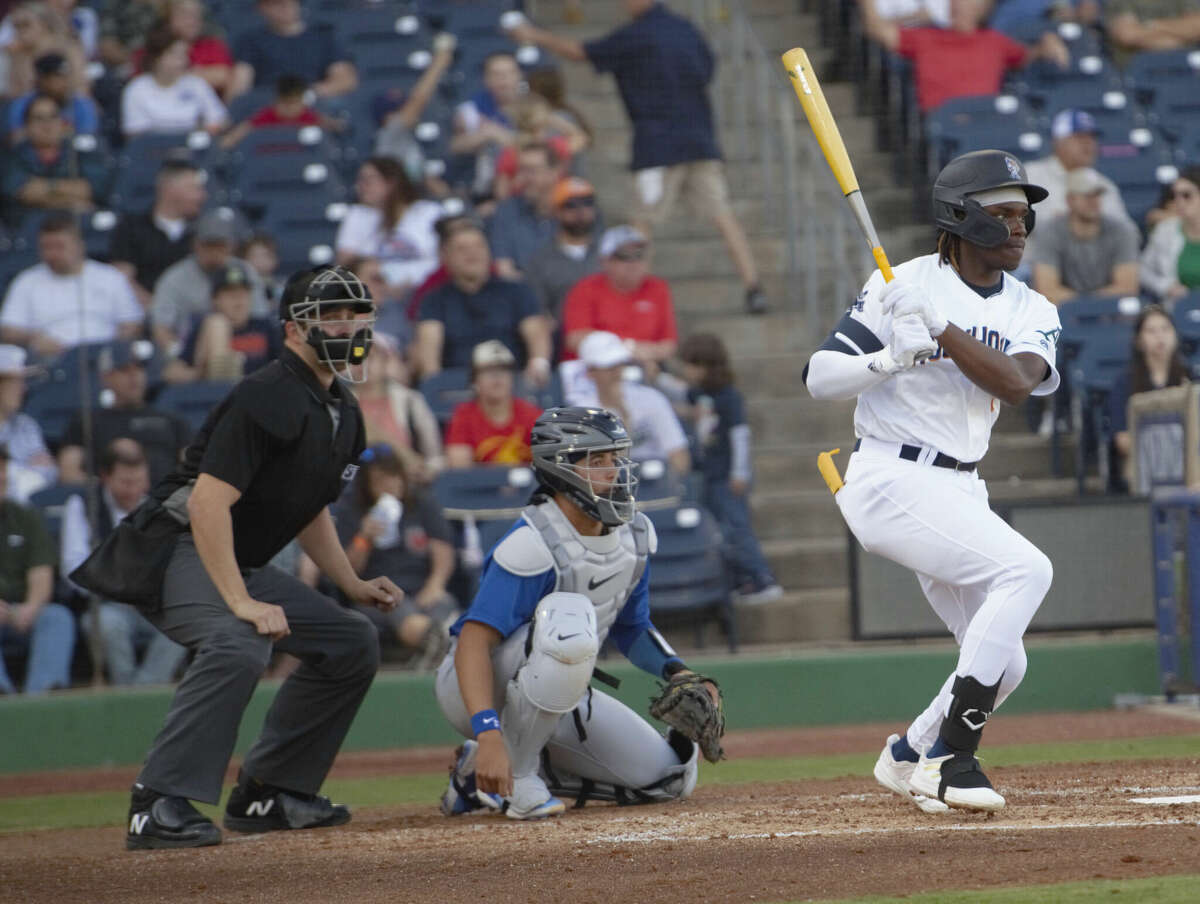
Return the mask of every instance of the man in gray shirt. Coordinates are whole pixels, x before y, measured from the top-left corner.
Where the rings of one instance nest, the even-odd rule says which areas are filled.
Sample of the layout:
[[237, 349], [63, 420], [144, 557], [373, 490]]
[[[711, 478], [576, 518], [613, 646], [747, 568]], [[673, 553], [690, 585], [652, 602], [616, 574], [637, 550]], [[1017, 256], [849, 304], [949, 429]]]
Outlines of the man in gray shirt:
[[1081, 295], [1136, 295], [1138, 291], [1138, 259], [1139, 233], [1131, 222], [1106, 216], [1101, 212], [1102, 200], [1107, 189], [1096, 170], [1086, 167], [1069, 171], [1066, 180], [1067, 213], [1037, 226], [1038, 239], [1033, 256], [1033, 287], [1057, 306]]
[[554, 190], [552, 198], [553, 215], [558, 225], [553, 239], [543, 245], [531, 256], [526, 267], [526, 280], [534, 290], [545, 313], [552, 318], [555, 324], [560, 324], [563, 304], [571, 288], [582, 278], [598, 271], [601, 265], [598, 249], [600, 230], [593, 185], [581, 178], [569, 177], [560, 181]]

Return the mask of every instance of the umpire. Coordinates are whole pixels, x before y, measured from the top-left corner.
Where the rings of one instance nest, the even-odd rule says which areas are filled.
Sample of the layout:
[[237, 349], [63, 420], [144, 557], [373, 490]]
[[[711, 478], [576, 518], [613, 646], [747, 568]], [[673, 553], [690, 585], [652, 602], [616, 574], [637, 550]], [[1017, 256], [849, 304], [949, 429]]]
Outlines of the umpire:
[[285, 337], [281, 358], [242, 380], [212, 412], [186, 451], [183, 463], [151, 491], [151, 500], [184, 525], [174, 537], [161, 588], [161, 605], [146, 614], [159, 629], [195, 654], [132, 791], [126, 845], [129, 849], [193, 847], [220, 843], [221, 831], [189, 803], [189, 799], [217, 804], [244, 710], [274, 648], [297, 657], [303, 664], [282, 684], [267, 715], [260, 736], [246, 756], [223, 819], [226, 829], [247, 832], [332, 826], [348, 822], [350, 811], [317, 794], [378, 667], [377, 633], [365, 616], [341, 606], [268, 563], [292, 538], [352, 601], [391, 610], [403, 594], [387, 577], [361, 581], [346, 558], [327, 508], [352, 478], [365, 443], [362, 417], [353, 395], [344, 385], [369, 353], [375, 305], [358, 277], [341, 267], [321, 267], [294, 275], [283, 292], [280, 311]]

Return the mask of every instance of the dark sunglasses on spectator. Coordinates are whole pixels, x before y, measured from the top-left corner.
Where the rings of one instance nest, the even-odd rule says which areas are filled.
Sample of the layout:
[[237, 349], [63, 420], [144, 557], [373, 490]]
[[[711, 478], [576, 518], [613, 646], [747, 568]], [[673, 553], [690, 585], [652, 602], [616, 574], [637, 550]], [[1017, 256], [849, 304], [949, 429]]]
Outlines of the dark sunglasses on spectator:
[[561, 208], [567, 210], [589, 209], [595, 207], [595, 200], [594, 196], [585, 196], [572, 198], [562, 203]]
[[617, 260], [627, 262], [642, 260], [646, 254], [646, 250], [644, 246], [636, 245], [621, 248], [615, 251], [611, 256]]
[[1186, 189], [1176, 189], [1172, 191], [1172, 198], [1175, 200], [1190, 200], [1198, 196], [1196, 190], [1184, 188]]

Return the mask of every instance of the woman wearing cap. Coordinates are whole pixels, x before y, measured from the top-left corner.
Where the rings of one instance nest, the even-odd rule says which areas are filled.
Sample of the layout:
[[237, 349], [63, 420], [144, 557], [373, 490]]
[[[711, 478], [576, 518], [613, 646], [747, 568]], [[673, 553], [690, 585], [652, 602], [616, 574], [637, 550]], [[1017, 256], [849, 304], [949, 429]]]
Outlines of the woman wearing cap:
[[1175, 215], [1161, 221], [1152, 231], [1141, 257], [1141, 285], [1169, 306], [1190, 292], [1200, 288], [1200, 167], [1193, 166], [1184, 170], [1171, 186]]

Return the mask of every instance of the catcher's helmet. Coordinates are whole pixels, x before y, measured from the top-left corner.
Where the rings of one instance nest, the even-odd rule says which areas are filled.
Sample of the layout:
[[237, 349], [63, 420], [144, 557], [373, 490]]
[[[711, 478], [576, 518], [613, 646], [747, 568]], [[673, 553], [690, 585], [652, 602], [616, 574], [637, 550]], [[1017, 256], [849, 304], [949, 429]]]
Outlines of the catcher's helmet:
[[[581, 407], [560, 407], [546, 410], [535, 422], [531, 435], [532, 464], [542, 484], [552, 490], [564, 493], [591, 517], [611, 528], [632, 520], [635, 514], [636, 466], [628, 457], [632, 441], [620, 419], [606, 409]], [[617, 477], [604, 491], [597, 492], [589, 469], [583, 461], [591, 453], [614, 451]]]
[[[932, 203], [935, 223], [941, 229], [982, 247], [996, 247], [1007, 241], [1010, 235], [1007, 225], [984, 211], [982, 205], [971, 196], [994, 189], [1013, 188], [1024, 190], [1030, 206], [1048, 197], [1047, 189], [1029, 183], [1024, 167], [1016, 157], [1001, 150], [979, 150], [962, 155], [950, 161], [939, 174], [933, 188]], [[1026, 233], [1032, 232], [1036, 216], [1031, 208], [1025, 218]]]
[[[349, 382], [361, 382], [365, 377], [365, 364], [362, 377], [356, 379], [350, 370], [351, 365], [363, 365], [372, 345], [375, 305], [369, 291], [355, 273], [343, 267], [322, 265], [294, 274], [281, 294], [279, 313], [281, 321], [295, 321], [322, 363], [329, 367], [340, 378]], [[368, 314], [366, 318], [355, 317], [351, 322], [355, 328], [350, 336], [330, 336], [324, 328], [334, 321], [321, 320], [321, 311], [348, 307], [356, 314]]]

